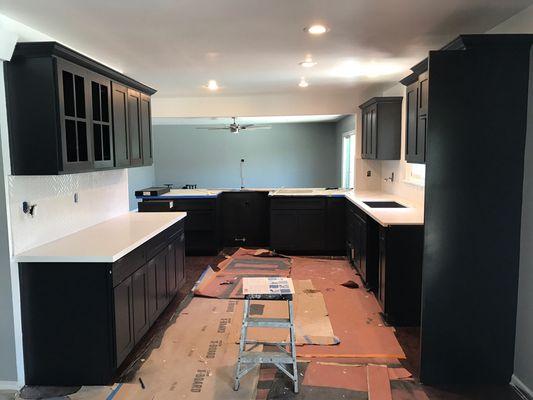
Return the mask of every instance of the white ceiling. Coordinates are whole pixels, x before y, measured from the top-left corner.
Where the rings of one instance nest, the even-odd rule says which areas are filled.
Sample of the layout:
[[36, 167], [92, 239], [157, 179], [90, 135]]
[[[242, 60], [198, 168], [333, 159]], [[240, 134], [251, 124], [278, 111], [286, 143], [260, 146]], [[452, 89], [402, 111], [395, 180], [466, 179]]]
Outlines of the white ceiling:
[[[246, 117], [237, 117], [237, 123], [242, 124], [268, 124], [291, 123], [324, 122], [331, 122], [339, 120], [343, 115], [304, 115], [302, 116], [268, 116]], [[153, 125], [227, 125], [233, 122], [231, 117], [212, 117], [208, 118], [202, 117], [188, 118], [160, 117], [153, 118]]]
[[[205, 96], [250, 96], [266, 94], [332, 91], [368, 86], [369, 81], [391, 82], [403, 77], [411, 66], [427, 55], [427, 50], [439, 48], [460, 33], [482, 33], [533, 3], [533, 0], [226, 0], [0, 0], [0, 13], [40, 31], [77, 50], [94, 57], [159, 90], [158, 97]], [[378, 69], [384, 64], [396, 72], [384, 76], [352, 78], [333, 76], [332, 72], [341, 62], [354, 61]], [[316, 22], [325, 23], [331, 30], [321, 37], [311, 37], [302, 28]], [[217, 93], [210, 93], [203, 87], [208, 79], [216, 79], [223, 88]], [[318, 64], [310, 70], [305, 70], [297, 64], [306, 57], [309, 53]], [[304, 74], [311, 85], [303, 90], [296, 85]]]

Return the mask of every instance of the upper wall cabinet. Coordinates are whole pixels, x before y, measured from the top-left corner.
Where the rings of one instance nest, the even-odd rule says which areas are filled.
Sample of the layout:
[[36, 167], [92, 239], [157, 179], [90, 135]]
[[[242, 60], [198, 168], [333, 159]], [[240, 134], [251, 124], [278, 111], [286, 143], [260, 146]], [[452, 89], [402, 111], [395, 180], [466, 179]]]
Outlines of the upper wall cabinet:
[[17, 43], [11, 62], [4, 62], [12, 175], [54, 175], [152, 164], [151, 110], [150, 97], [155, 90], [103, 65], [56, 42]]
[[428, 107], [429, 85], [429, 74], [427, 70], [427, 59], [412, 68], [413, 73], [400, 82], [406, 86], [406, 130], [405, 128], [406, 135], [405, 158], [408, 163], [425, 163], [426, 157], [426, 138], [428, 126]]
[[371, 99], [359, 106], [362, 111], [362, 158], [366, 159], [387, 160], [399, 160], [401, 149], [401, 111], [402, 97], [376, 97]]

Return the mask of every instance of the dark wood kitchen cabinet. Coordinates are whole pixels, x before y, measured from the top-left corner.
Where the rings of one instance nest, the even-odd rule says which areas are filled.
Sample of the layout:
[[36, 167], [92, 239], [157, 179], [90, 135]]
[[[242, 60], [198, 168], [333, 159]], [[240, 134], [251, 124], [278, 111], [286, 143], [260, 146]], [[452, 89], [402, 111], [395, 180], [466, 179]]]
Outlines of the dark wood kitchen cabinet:
[[362, 158], [366, 159], [389, 160], [399, 160], [401, 151], [401, 131], [402, 97], [374, 97], [359, 106], [362, 114]]
[[142, 154], [143, 146], [143, 141], [141, 127], [141, 97], [140, 92], [128, 88], [127, 98], [128, 132], [130, 156], [130, 166], [139, 166], [143, 164]]
[[264, 246], [268, 244], [269, 208], [269, 203], [268, 192], [252, 191], [246, 191], [242, 192], [225, 192], [220, 195], [222, 224], [222, 238], [224, 246]]
[[183, 222], [180, 221], [113, 263], [19, 263], [25, 374], [26, 384], [64, 386], [109, 384], [120, 366], [147, 332], [175, 296], [184, 279], [184, 237]]
[[[149, 96], [156, 91], [136, 81], [56, 42], [27, 42], [17, 44], [11, 61], [4, 63], [9, 138], [11, 157], [11, 173], [15, 175], [52, 175], [92, 171], [125, 166], [148, 165], [152, 162]], [[132, 113], [126, 108], [126, 120], [121, 113], [119, 94], [112, 85], [112, 81], [137, 94], [126, 98], [126, 106], [132, 103]], [[124, 153], [124, 142], [129, 146], [134, 145], [135, 157]], [[130, 122], [136, 129], [133, 141], [128, 138]], [[142, 159], [145, 147], [146, 159]], [[131, 160], [126, 164], [125, 159]]]
[[427, 59], [413, 67], [413, 73], [400, 82], [406, 86], [406, 130], [405, 160], [409, 163], [425, 163], [426, 159], [426, 141], [428, 126], [428, 108], [429, 86], [429, 73], [427, 70]]
[[125, 86], [115, 82], [112, 82], [112, 110], [114, 134], [114, 149], [115, 165], [118, 167], [128, 167], [131, 165], [130, 156], [128, 126], [128, 115], [127, 111], [128, 107], [128, 88]]
[[321, 254], [326, 251], [326, 198], [322, 197], [288, 196], [273, 196], [270, 202], [270, 247], [278, 251], [301, 253], [317, 253]]
[[[132, 283], [132, 277], [128, 277], [114, 289], [114, 310], [115, 334], [116, 352], [117, 364], [121, 364], [133, 348], [135, 344], [134, 325], [134, 301]], [[138, 293], [139, 297], [139, 301], [144, 302], [144, 293]]]
[[187, 255], [212, 254], [218, 253], [221, 243], [219, 230], [221, 225], [220, 218], [220, 201], [215, 197], [191, 198], [170, 198], [167, 200], [146, 198], [142, 201], [138, 203], [138, 212], [187, 212], [187, 217], [185, 223], [185, 250]]
[[112, 168], [114, 165], [113, 131], [111, 109], [111, 81], [97, 74], [89, 73], [89, 79], [91, 98], [92, 132], [93, 142], [94, 164], [94, 168]]
[[141, 92], [140, 113], [140, 126], [142, 145], [142, 153], [143, 165], [146, 166], [152, 165], [153, 161], [153, 153], [152, 132], [151, 109], [151, 97]]
[[350, 202], [346, 209], [346, 243], [347, 255], [349, 260], [359, 273], [366, 287], [372, 290], [377, 290], [378, 282], [378, 250], [377, 243], [378, 224], [363, 211], [358, 208], [357, 206]]
[[379, 269], [377, 297], [386, 322], [395, 326], [416, 326], [420, 325], [421, 307], [422, 266], [424, 226], [394, 226], [384, 227], [380, 226], [378, 236], [379, 240], [378, 247], [379, 254], [378, 265]]
[[326, 201], [326, 252], [329, 254], [342, 255], [345, 253], [346, 243], [346, 232], [345, 211], [346, 201], [343, 195], [342, 197], [328, 197]]
[[150, 326], [149, 305], [149, 289], [148, 270], [147, 265], [145, 265], [138, 269], [132, 276], [133, 312], [133, 335], [136, 342], [140, 340], [148, 330]]

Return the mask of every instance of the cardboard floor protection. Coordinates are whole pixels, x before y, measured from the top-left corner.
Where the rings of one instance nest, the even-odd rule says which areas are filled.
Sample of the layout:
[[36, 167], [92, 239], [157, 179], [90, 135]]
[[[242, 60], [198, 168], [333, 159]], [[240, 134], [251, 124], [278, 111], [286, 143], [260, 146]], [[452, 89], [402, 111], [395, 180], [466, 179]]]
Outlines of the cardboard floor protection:
[[202, 279], [198, 284], [194, 291], [195, 296], [226, 299], [231, 298], [243, 298], [242, 291], [242, 278], [247, 277], [254, 277], [277, 276], [288, 277], [291, 269], [291, 262], [289, 258], [274, 257], [264, 258], [256, 257], [248, 250], [241, 248], [218, 265], [219, 271], [216, 272], [207, 270]]
[[[297, 352], [299, 357], [312, 359], [317, 358], [383, 358], [404, 359], [405, 355], [399, 343], [394, 334], [394, 328], [385, 326], [380, 316], [380, 308], [374, 295], [367, 292], [363, 286], [360, 278], [345, 259], [330, 259], [306, 257], [292, 257], [291, 277], [295, 280], [310, 279], [314, 287], [322, 293], [324, 298], [333, 330], [341, 342], [335, 346], [303, 346], [298, 348]], [[340, 284], [350, 280], [354, 281], [359, 284], [360, 288], [354, 289], [345, 287]]]
[[[234, 323], [235, 301], [214, 299], [194, 298], [172, 325], [167, 328], [159, 348], [153, 350], [130, 382], [124, 383], [116, 393], [112, 400], [169, 400], [182, 399], [209, 400], [222, 399], [251, 400], [255, 398], [258, 375], [258, 367], [242, 379], [239, 391], [233, 391], [234, 373], [238, 355], [238, 345], [228, 342], [231, 324]], [[145, 388], [140, 387], [139, 377], [143, 381]]]
[[[293, 280], [295, 291], [294, 300], [296, 345], [338, 345], [338, 340], [335, 335], [329, 319], [328, 311], [322, 294], [314, 288], [310, 280]], [[251, 308], [252, 316], [273, 318], [280, 317], [288, 317], [287, 301], [253, 301]], [[258, 328], [249, 328], [247, 335], [248, 340], [258, 340], [275, 342], [286, 341], [288, 337], [288, 329]], [[231, 340], [238, 342], [240, 338], [240, 325], [235, 323], [232, 327]], [[239, 300], [235, 316], [242, 324], [243, 308], [243, 302]]]

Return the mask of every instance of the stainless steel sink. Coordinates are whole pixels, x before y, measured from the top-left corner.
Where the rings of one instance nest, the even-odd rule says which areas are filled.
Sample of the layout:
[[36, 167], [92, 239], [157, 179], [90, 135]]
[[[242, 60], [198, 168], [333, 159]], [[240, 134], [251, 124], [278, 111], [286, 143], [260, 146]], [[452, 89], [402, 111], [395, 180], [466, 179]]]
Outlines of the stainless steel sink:
[[407, 207], [399, 203], [392, 201], [364, 201], [365, 204], [372, 208], [405, 208]]

